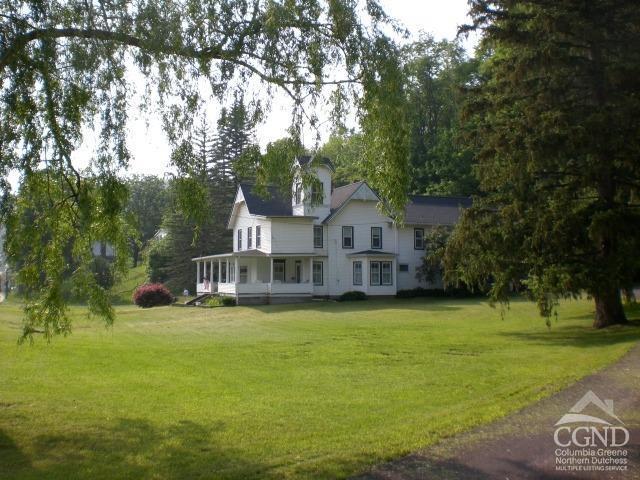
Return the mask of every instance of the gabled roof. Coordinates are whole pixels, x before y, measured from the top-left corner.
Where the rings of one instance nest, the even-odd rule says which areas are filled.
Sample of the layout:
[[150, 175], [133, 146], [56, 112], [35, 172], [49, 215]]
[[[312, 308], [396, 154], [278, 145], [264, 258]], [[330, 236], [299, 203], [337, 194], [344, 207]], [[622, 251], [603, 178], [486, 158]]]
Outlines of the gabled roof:
[[242, 189], [242, 193], [249, 212], [253, 215], [268, 216], [292, 216], [292, 208], [291, 199], [283, 195], [279, 188], [272, 186], [266, 187], [268, 196], [264, 198], [258, 195], [253, 184], [247, 183], [241, 183], [239, 188]]
[[353, 194], [361, 185], [365, 183], [364, 181], [359, 181], [354, 183], [340, 187], [335, 188], [332, 193], [330, 207], [332, 211], [337, 209], [341, 207]]
[[470, 197], [446, 197], [440, 196], [410, 195], [408, 204], [405, 208], [404, 223], [409, 224], [440, 225], [454, 225], [458, 221], [462, 209], [470, 207], [472, 202]]
[[333, 164], [329, 158], [325, 157], [315, 157], [306, 155], [296, 157], [296, 159], [300, 165], [300, 166], [304, 168], [316, 161], [319, 165], [323, 165], [327, 167], [332, 171], [335, 171]]
[[330, 214], [322, 222], [326, 223], [338, 214], [350, 199], [354, 198], [364, 200], [381, 201], [377, 195], [368, 185], [365, 181], [360, 181], [341, 187], [335, 188], [332, 193], [330, 208]]

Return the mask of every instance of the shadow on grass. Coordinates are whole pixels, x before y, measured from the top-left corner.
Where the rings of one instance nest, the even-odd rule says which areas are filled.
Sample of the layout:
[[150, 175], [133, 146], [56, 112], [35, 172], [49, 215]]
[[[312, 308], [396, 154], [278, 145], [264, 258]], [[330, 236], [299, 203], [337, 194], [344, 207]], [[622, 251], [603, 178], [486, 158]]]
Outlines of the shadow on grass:
[[295, 311], [303, 312], [308, 311], [330, 313], [356, 313], [360, 312], [394, 310], [400, 309], [405, 310], [412, 310], [422, 312], [449, 311], [457, 311], [469, 306], [486, 303], [486, 299], [428, 298], [405, 299], [388, 298], [384, 299], [371, 299], [360, 301], [350, 301], [340, 302], [332, 300], [316, 300], [291, 304], [251, 305], [241, 305], [242, 307], [259, 311], [264, 314], [268, 314]]
[[8, 478], [158, 478], [172, 479], [193, 478], [275, 478], [265, 465], [242, 458], [241, 453], [229, 447], [214, 444], [211, 439], [224, 427], [218, 424], [209, 429], [190, 421], [182, 421], [161, 430], [144, 420], [132, 419], [120, 419], [114, 425], [89, 431], [65, 433], [58, 435], [40, 435], [35, 437], [29, 449], [34, 451], [28, 455], [20, 451], [12, 440], [0, 432], [0, 464]]
[[247, 454], [232, 445], [221, 445], [219, 439], [224, 437], [225, 425], [221, 422], [207, 427], [190, 421], [180, 421], [169, 426], [160, 428], [143, 419], [122, 418], [107, 426], [100, 425], [81, 431], [66, 432], [59, 434], [42, 434], [33, 436], [26, 451], [21, 450], [13, 439], [0, 429], [0, 478], [23, 479], [66, 479], [76, 478], [107, 479], [119, 478], [206, 479], [278, 479], [283, 477], [282, 467], [298, 478], [334, 478], [355, 472], [372, 461], [367, 456], [353, 457], [347, 462], [329, 459], [321, 465], [295, 464], [289, 465], [280, 458], [268, 463], [249, 458]]
[[617, 325], [599, 330], [593, 329], [591, 325], [592, 315], [587, 315], [568, 317], [573, 320], [585, 320], [584, 326], [570, 325], [562, 326], [562, 320], [552, 323], [550, 330], [539, 332], [504, 332], [499, 335], [522, 342], [543, 345], [563, 345], [577, 347], [590, 348], [636, 341], [640, 341], [640, 319], [631, 319], [627, 325]]

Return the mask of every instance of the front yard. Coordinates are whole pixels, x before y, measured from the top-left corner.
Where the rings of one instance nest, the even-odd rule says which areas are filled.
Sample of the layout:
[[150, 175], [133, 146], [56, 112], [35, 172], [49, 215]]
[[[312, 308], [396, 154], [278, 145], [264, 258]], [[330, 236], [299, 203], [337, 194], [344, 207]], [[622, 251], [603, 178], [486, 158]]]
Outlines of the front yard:
[[55, 339], [51, 344], [16, 345], [20, 324], [20, 306], [0, 304], [0, 478], [331, 478], [357, 473], [373, 464], [393, 458], [518, 409], [621, 357], [640, 336], [639, 326], [593, 331], [591, 327], [592, 302], [568, 302], [561, 305], [559, 320], [549, 332], [531, 303], [514, 302], [503, 321], [498, 311], [477, 300], [421, 300], [416, 299], [278, 306], [201, 309], [166, 307], [148, 310], [122, 306], [113, 329], [79, 318], [71, 337]]

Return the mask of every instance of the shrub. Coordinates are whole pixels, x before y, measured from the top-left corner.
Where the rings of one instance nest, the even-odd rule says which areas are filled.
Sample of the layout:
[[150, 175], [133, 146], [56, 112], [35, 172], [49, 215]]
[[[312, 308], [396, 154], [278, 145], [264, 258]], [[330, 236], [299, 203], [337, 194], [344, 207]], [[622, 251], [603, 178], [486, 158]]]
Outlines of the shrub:
[[208, 298], [204, 301], [204, 305], [209, 306], [215, 307], [226, 306], [235, 306], [236, 304], [235, 298], [231, 297], [223, 296], [213, 296]]
[[349, 291], [344, 293], [340, 296], [338, 300], [341, 301], [355, 301], [366, 300], [367, 296], [364, 292], [360, 291]]
[[221, 302], [223, 306], [236, 306], [236, 299], [232, 297], [223, 296], [222, 298], [221, 296]]
[[137, 305], [143, 308], [148, 308], [163, 305], [169, 305], [175, 301], [174, 297], [164, 285], [157, 283], [152, 284], [147, 284], [137, 287], [133, 295], [133, 302]]
[[471, 292], [466, 288], [455, 288], [441, 289], [435, 288], [429, 289], [421, 287], [416, 287], [418, 288], [401, 290], [397, 291], [396, 298], [402, 299], [403, 298], [432, 297], [430, 298], [461, 298], [483, 296], [482, 292]]

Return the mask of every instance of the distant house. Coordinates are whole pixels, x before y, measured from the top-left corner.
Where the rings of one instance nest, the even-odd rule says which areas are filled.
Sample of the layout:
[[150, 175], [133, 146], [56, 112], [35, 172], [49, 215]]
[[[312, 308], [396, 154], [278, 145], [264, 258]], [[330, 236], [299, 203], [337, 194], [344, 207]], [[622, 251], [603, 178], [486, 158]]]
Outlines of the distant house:
[[94, 241], [92, 244], [92, 253], [94, 257], [102, 257], [108, 259], [113, 259], [115, 255], [114, 249], [112, 245], [106, 242], [100, 241]]
[[168, 234], [168, 233], [167, 229], [163, 228], [159, 228], [150, 240], [151, 242], [163, 240]]
[[233, 252], [194, 258], [198, 293], [216, 292], [236, 298], [239, 303], [288, 302], [315, 297], [336, 297], [347, 291], [359, 290], [370, 296], [395, 295], [398, 290], [427, 285], [418, 281], [415, 270], [421, 266], [425, 251], [425, 232], [437, 225], [452, 225], [456, 223], [463, 208], [470, 206], [470, 198], [463, 197], [410, 196], [405, 211], [404, 223], [401, 227], [391, 218], [380, 213], [376, 206], [382, 199], [363, 181], [332, 189], [333, 166], [327, 158], [313, 163], [309, 156], [296, 159], [298, 172], [312, 171], [319, 181], [315, 189], [303, 188], [300, 174], [295, 177], [290, 198], [286, 198], [275, 188], [269, 188], [269, 198], [259, 197], [252, 184], [243, 183], [238, 188], [227, 227], [233, 231]]

